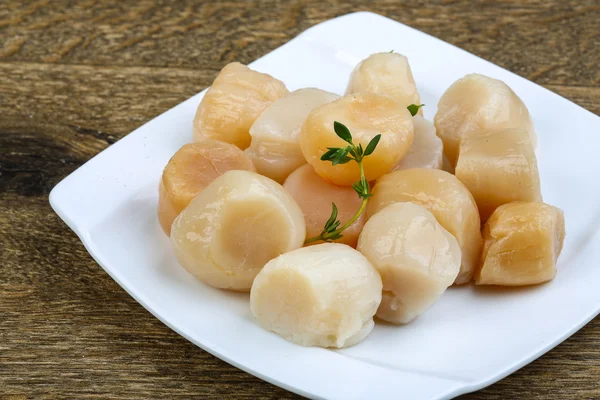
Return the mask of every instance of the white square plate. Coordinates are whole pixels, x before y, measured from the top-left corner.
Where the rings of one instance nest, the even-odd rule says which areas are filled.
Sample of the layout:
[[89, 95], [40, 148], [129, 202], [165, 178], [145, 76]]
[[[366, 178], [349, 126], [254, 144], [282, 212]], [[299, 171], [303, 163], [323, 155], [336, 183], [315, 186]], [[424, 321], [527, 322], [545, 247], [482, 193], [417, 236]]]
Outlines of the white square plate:
[[177, 149], [192, 139], [192, 119], [204, 91], [152, 120], [86, 163], [55, 187], [50, 196], [51, 206], [79, 237], [95, 260], [142, 305], [172, 329], [200, 347], [235, 366], [279, 386], [312, 398], [343, 399], [443, 399], [484, 387], [504, 377], [560, 343], [600, 312], [600, 252], [598, 226], [600, 221], [599, 138], [600, 118], [547, 90], [497, 66], [414, 29], [372, 13], [354, 13], [318, 25], [250, 65], [283, 80], [290, 90], [311, 86], [342, 94], [354, 64], [372, 53], [392, 49], [409, 57], [428, 120], [434, 116], [438, 99], [453, 81], [473, 71], [503, 80], [522, 98], [532, 114], [539, 137], [539, 164], [544, 200], [565, 210], [567, 234], [555, 281], [536, 287], [508, 290], [469, 287], [451, 288], [437, 304], [415, 322], [402, 328], [378, 324], [368, 339], [351, 348], [335, 351], [294, 345], [260, 328], [252, 319], [247, 295], [215, 290], [200, 283], [178, 266], [156, 217], [158, 181], [164, 166]]

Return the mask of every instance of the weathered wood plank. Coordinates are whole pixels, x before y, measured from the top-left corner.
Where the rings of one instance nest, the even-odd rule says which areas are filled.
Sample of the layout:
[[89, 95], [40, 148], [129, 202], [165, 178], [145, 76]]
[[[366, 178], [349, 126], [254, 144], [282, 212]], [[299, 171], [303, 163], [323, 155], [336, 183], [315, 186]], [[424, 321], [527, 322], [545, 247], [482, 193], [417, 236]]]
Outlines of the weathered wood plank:
[[[381, 0], [368, 5], [353, 0], [321, 1], [151, 1], [27, 1], [7, 0], [0, 3], [0, 397], [12, 399], [41, 398], [213, 398], [284, 399], [296, 396], [235, 369], [182, 339], [145, 311], [99, 268], [76, 237], [50, 209], [46, 196], [56, 183], [94, 155], [129, 132], [208, 86], [222, 65], [233, 60], [249, 63], [316, 23], [353, 11], [368, 10], [378, 12], [445, 40], [541, 84], [599, 115], [600, 111], [600, 7], [596, 0], [548, 2], [539, 0], [525, 2], [506, 0], [498, 2], [455, 0], [396, 2]], [[600, 318], [594, 320], [577, 334], [540, 359], [489, 388], [464, 397], [468, 399], [497, 399], [600, 398]]]

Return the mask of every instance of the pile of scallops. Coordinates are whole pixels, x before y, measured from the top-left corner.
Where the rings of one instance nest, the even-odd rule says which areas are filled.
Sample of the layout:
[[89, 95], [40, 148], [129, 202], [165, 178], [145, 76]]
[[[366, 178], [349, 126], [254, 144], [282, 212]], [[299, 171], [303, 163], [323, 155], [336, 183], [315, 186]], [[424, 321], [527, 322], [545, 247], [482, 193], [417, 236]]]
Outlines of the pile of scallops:
[[[250, 309], [259, 325], [299, 345], [342, 348], [363, 340], [374, 328], [374, 317], [398, 325], [409, 323], [429, 309], [450, 286], [467, 284], [512, 286], [540, 284], [554, 278], [565, 234], [563, 211], [543, 202], [535, 152], [536, 136], [529, 112], [520, 98], [504, 82], [474, 73], [455, 81], [441, 97], [432, 123], [423, 117], [428, 107], [420, 107], [420, 97], [406, 56], [391, 52], [374, 54], [357, 65], [351, 75], [344, 97], [312, 87], [289, 92], [282, 81], [238, 63], [226, 64], [204, 96], [193, 121], [194, 141], [178, 150], [166, 165], [159, 186], [158, 218], [180, 265], [201, 282], [216, 288], [250, 292]], [[351, 134], [353, 143], [364, 148], [379, 134], [377, 148], [359, 165], [355, 162], [334, 163], [321, 157], [331, 149], [348, 145], [334, 128], [335, 122], [343, 124]], [[319, 236], [332, 216], [332, 202], [341, 225], [357, 217], [335, 240], [304, 241]], [[364, 171], [369, 193], [361, 198], [353, 187]]]

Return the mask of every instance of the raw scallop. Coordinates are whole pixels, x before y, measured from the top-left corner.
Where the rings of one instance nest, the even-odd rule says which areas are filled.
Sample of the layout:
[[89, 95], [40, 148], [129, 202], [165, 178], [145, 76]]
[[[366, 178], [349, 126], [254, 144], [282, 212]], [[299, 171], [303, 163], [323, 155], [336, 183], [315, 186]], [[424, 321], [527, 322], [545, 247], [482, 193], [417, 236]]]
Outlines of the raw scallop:
[[372, 181], [389, 172], [405, 156], [413, 141], [414, 127], [413, 118], [406, 108], [390, 97], [371, 93], [360, 93], [347, 96], [313, 110], [307, 118], [301, 130], [300, 141], [302, 151], [307, 161], [322, 178], [337, 185], [348, 186], [360, 180], [360, 171], [356, 162], [334, 165], [329, 161], [321, 161], [321, 156], [327, 152], [329, 147], [344, 147], [349, 144], [335, 134], [334, 121], [342, 123], [350, 130], [355, 145], [361, 144], [364, 149], [373, 137], [381, 133], [381, 140], [374, 152], [363, 160], [366, 179]]
[[389, 205], [372, 216], [366, 224], [360, 235], [357, 249], [376, 267], [382, 278], [383, 286], [383, 298], [376, 315], [386, 321], [398, 324], [408, 323], [426, 311], [445, 291], [453, 283], [459, 272], [461, 260], [461, 252], [455, 237], [440, 225], [429, 211], [423, 207], [412, 203], [404, 202]]
[[483, 231], [484, 239], [484, 245], [481, 257], [481, 267], [475, 278], [476, 285], [497, 285], [514, 286], [538, 284], [553, 279], [556, 273], [556, 262], [561, 252], [565, 235], [564, 213], [559, 209], [541, 202], [513, 202], [498, 207], [486, 223]]
[[526, 132], [519, 129], [507, 129], [474, 134], [467, 134], [461, 138], [460, 153], [454, 174], [471, 192], [477, 204], [482, 222], [486, 220], [498, 206], [515, 201], [542, 201], [540, 181], [535, 152]]
[[[420, 98], [407, 57], [397, 53], [384, 52], [373, 54], [358, 64], [354, 69], [351, 75], [346, 94], [350, 94], [364, 92], [368, 92], [387, 95], [393, 98], [403, 106], [407, 107], [412, 104], [420, 105]], [[418, 112], [422, 116], [422, 107]]]
[[240, 170], [255, 171], [252, 161], [237, 147], [228, 143], [212, 140], [207, 140], [202, 142], [183, 145], [169, 161], [163, 172], [159, 185], [159, 198], [158, 213], [159, 221], [164, 232], [169, 236], [172, 223], [177, 216], [203, 188], [223, 173], [230, 170]]
[[440, 138], [437, 136], [434, 124], [426, 120], [418, 114], [414, 116], [414, 138], [413, 143], [405, 157], [393, 168], [396, 170], [414, 168], [429, 168], [442, 169], [443, 163], [443, 144]]
[[216, 179], [200, 192], [174, 221], [171, 233], [171, 242], [178, 261], [186, 270], [202, 281], [214, 287], [245, 291], [249, 290], [256, 275], [268, 261], [288, 251], [301, 247], [304, 241], [306, 232], [303, 212], [290, 195], [277, 183], [256, 173], [238, 170], [226, 172]]
[[252, 313], [262, 327], [278, 334], [289, 341], [305, 346], [333, 347], [338, 348], [350, 346], [362, 340], [370, 333], [374, 326], [373, 317], [381, 301], [382, 282], [378, 272], [361, 253], [346, 245], [335, 243], [324, 243], [288, 252], [270, 261], [257, 276], [251, 289], [250, 302]]
[[[321, 232], [332, 211], [332, 202], [336, 204], [338, 211], [338, 218], [342, 226], [354, 216], [361, 205], [362, 201], [352, 187], [344, 186], [336, 186], [326, 181], [316, 174], [310, 165], [304, 165], [292, 173], [286, 180], [283, 186], [292, 196], [304, 212], [306, 225], [307, 238], [318, 236]], [[366, 220], [365, 212], [348, 228], [342, 233], [343, 237], [335, 241], [355, 247], [360, 232]]]
[[257, 72], [240, 63], [234, 62], [224, 67], [204, 96], [199, 105], [193, 122], [195, 142], [207, 139], [214, 139], [234, 144], [243, 150], [250, 145], [251, 138], [249, 132], [251, 126], [259, 116], [271, 103], [287, 94], [288, 90], [282, 82], [267, 74]]
[[456, 285], [470, 282], [474, 270], [477, 264], [481, 245], [480, 218], [476, 204], [470, 192], [455, 176], [443, 170], [433, 169], [415, 168], [411, 169], [395, 171], [379, 179], [373, 189], [373, 194], [367, 206], [367, 214], [369, 218], [385, 207], [396, 202], [410, 202], [423, 206], [431, 212], [440, 224], [456, 238], [461, 250], [461, 269], [455, 281]]
[[460, 138], [465, 134], [510, 128], [518, 128], [524, 130], [530, 136], [531, 142], [535, 147], [536, 139], [533, 124], [527, 108], [519, 97], [504, 82], [477, 74], [470, 74], [454, 82], [442, 96], [438, 104], [438, 110], [434, 118], [437, 134], [442, 140], [444, 144], [444, 152], [451, 164], [455, 166], [458, 158]]
[[289, 174], [306, 162], [299, 145], [298, 136], [303, 123], [308, 115], [314, 108], [338, 99], [338, 95], [315, 88], [307, 88], [297, 90], [274, 102], [259, 116], [250, 129], [251, 141], [250, 147], [245, 152], [253, 161], [259, 173], [282, 183]]

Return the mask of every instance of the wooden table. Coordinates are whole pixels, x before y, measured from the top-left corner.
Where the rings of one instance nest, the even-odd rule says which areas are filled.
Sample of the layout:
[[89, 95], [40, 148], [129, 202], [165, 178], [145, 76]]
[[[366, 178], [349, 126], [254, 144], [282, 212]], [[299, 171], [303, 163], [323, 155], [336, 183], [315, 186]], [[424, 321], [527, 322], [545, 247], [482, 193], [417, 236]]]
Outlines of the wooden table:
[[[227, 2], [83, 1], [77, 2], [4, 0], [0, 4], [0, 397], [11, 399], [40, 398], [227, 398], [272, 399], [297, 397], [240, 371], [197, 348], [167, 328], [133, 300], [93, 261], [77, 238], [49, 208], [48, 193], [55, 184], [100, 151], [139, 126], [208, 86], [224, 63], [236, 60], [247, 63], [275, 48], [316, 23], [357, 10], [371, 10], [390, 17], [456, 45], [542, 85], [600, 114], [600, 3], [596, 0], [585, 1], [533, 2], [507, 1], [496, 3], [447, 0], [431, 3], [415, 0], [409, 2], [383, 1], [367, 7], [356, 1], [319, 1]], [[600, 321], [598, 317], [562, 345], [520, 371], [485, 390], [463, 397], [467, 399], [600, 399]]]

